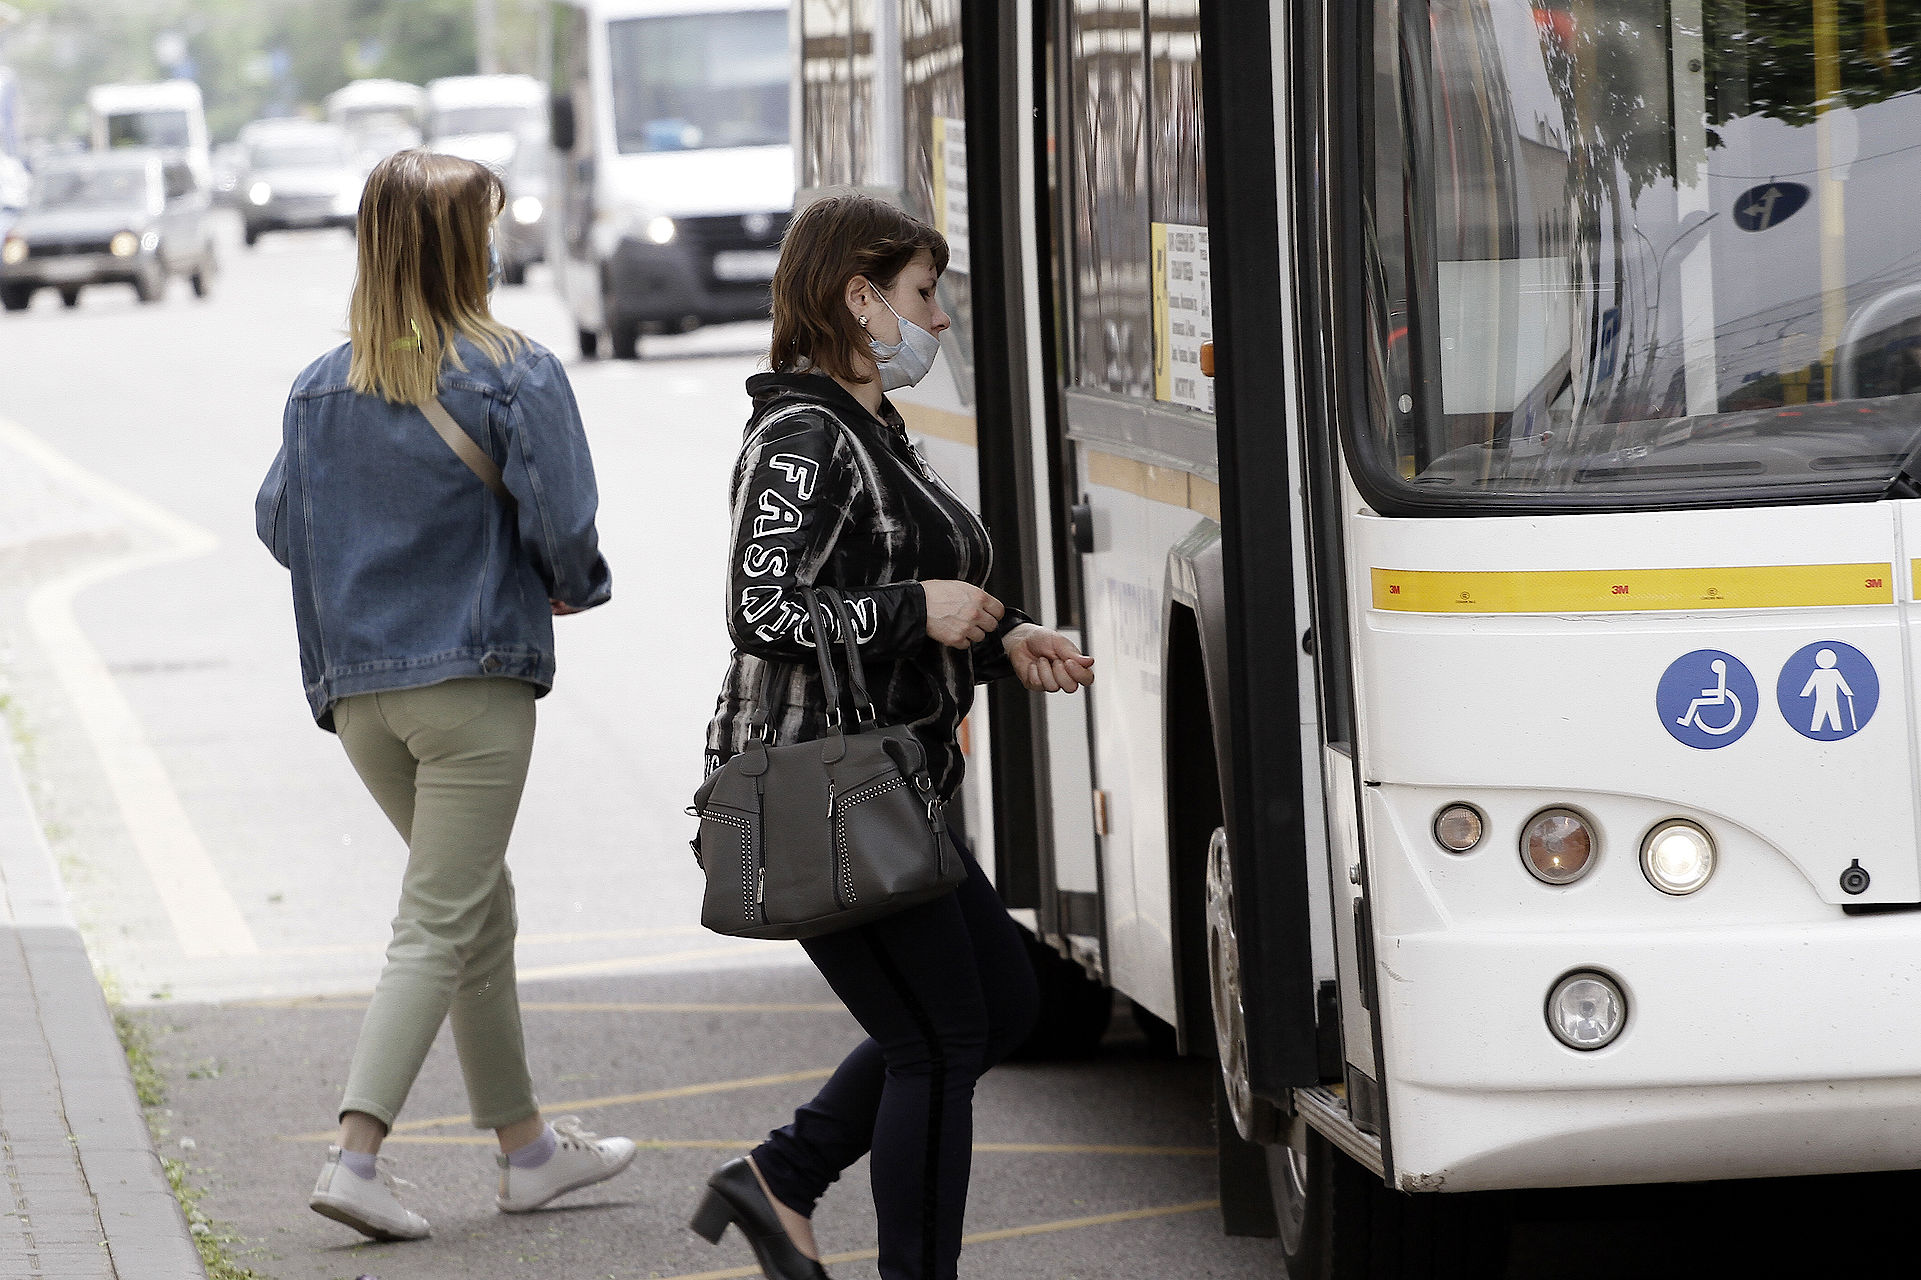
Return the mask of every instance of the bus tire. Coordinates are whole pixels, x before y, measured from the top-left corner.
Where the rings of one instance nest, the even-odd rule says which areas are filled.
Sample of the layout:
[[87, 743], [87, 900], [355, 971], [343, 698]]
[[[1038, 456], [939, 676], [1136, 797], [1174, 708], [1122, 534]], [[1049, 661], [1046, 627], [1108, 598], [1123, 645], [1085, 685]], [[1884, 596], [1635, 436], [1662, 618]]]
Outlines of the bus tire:
[[1039, 1010], [1033, 1031], [1009, 1057], [1018, 1061], [1057, 1061], [1089, 1058], [1098, 1050], [1111, 1019], [1114, 995], [1106, 986], [1087, 975], [1080, 965], [1063, 957], [1024, 928], [1020, 931], [1034, 970], [1039, 994]]
[[1287, 1141], [1269, 1148], [1268, 1159], [1283, 1257], [1290, 1280], [1467, 1280], [1502, 1275], [1505, 1266], [1509, 1220], [1507, 1198], [1499, 1193], [1409, 1194], [1385, 1186], [1373, 1173], [1333, 1146], [1325, 1137], [1296, 1117]]

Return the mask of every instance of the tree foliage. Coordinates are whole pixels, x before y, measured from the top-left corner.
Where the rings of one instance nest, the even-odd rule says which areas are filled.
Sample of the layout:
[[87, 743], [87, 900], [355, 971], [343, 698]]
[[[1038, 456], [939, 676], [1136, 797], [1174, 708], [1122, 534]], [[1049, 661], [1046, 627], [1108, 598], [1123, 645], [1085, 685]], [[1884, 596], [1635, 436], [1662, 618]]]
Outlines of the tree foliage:
[[[0, 61], [20, 76], [26, 136], [50, 141], [84, 135], [85, 92], [93, 84], [158, 80], [183, 71], [202, 85], [211, 130], [216, 139], [231, 137], [246, 121], [268, 115], [316, 112], [328, 93], [355, 78], [378, 76], [413, 82], [475, 72], [474, 0], [10, 0], [25, 18], [0, 36]], [[496, 0], [499, 69], [534, 73], [542, 0]], [[185, 60], [163, 65], [162, 57], [181, 51]]]

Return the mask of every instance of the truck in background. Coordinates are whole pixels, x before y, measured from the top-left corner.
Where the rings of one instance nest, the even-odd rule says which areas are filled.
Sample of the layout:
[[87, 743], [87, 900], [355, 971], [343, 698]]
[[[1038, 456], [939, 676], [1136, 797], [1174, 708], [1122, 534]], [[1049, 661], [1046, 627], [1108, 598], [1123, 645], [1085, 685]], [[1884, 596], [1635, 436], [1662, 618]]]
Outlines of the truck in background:
[[547, 179], [544, 160], [547, 127], [545, 86], [529, 75], [497, 74], [450, 77], [434, 80], [428, 84], [428, 143], [434, 150], [478, 161], [499, 173], [506, 187], [507, 203], [497, 240], [505, 283], [523, 284], [527, 266], [545, 257]]
[[151, 83], [98, 85], [89, 90], [88, 103], [91, 147], [95, 152], [131, 148], [153, 148], [168, 156], [183, 157], [201, 185], [211, 185], [210, 144], [202, 94], [197, 84], [183, 79]]

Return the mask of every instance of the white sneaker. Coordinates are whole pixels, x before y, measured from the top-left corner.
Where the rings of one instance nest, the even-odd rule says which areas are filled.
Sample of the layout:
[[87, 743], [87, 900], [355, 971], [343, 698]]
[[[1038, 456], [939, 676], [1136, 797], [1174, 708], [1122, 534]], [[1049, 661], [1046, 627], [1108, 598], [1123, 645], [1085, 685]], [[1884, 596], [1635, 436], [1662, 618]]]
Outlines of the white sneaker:
[[377, 1157], [377, 1177], [364, 1179], [341, 1163], [342, 1151], [338, 1146], [330, 1146], [328, 1156], [309, 1203], [315, 1212], [353, 1228], [378, 1242], [425, 1239], [432, 1233], [428, 1221], [401, 1205], [393, 1193], [396, 1187], [413, 1188], [413, 1184], [396, 1177], [386, 1156]]
[[636, 1144], [624, 1137], [597, 1139], [593, 1133], [583, 1130], [577, 1116], [565, 1116], [551, 1123], [556, 1135], [556, 1150], [546, 1163], [536, 1168], [514, 1168], [505, 1154], [495, 1154], [500, 1173], [497, 1206], [502, 1212], [519, 1213], [538, 1209], [563, 1194], [612, 1178], [627, 1168], [636, 1155]]

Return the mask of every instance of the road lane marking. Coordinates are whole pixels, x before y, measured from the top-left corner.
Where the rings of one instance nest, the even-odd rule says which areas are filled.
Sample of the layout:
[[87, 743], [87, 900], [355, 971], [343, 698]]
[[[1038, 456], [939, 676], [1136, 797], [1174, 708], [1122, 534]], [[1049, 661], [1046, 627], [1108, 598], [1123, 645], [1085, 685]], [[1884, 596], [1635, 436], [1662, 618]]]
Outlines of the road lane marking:
[[[1031, 1155], [1086, 1155], [1140, 1157], [1210, 1158], [1217, 1155], [1216, 1148], [1148, 1145], [1048, 1143], [1002, 1143], [976, 1142], [971, 1149], [977, 1153]], [[632, 1138], [639, 1148], [661, 1150], [751, 1150], [760, 1144], [758, 1139], [694, 1139]], [[397, 1134], [384, 1140], [384, 1144], [467, 1146], [488, 1146], [496, 1144], [496, 1138], [486, 1133], [455, 1135], [421, 1134]], [[282, 1139], [288, 1141], [332, 1142], [337, 1135], [330, 1132]]]
[[[1115, 1224], [1142, 1221], [1217, 1209], [1220, 1201], [1209, 1200], [1117, 1212], [975, 1233], [963, 1237], [962, 1245], [966, 1246]], [[761, 1267], [757, 1266], [725, 1269], [675, 1275], [664, 1280], [745, 1280], [762, 1275]], [[878, 1249], [867, 1249], [823, 1256], [822, 1264], [837, 1264], [871, 1260], [878, 1257]]]
[[[594, 1002], [540, 1002], [523, 1000], [519, 1006], [522, 1012], [593, 1013], [795, 1013], [842, 1012], [844, 1007], [836, 1002], [808, 1003]], [[347, 997], [312, 996], [228, 1001], [226, 1007], [298, 1010], [343, 1011], [363, 1010], [369, 1002], [365, 996]]]
[[[566, 1102], [542, 1103], [543, 1112], [555, 1114], [576, 1113], [616, 1106], [715, 1094], [784, 1084], [822, 1080], [832, 1075], [834, 1068], [817, 1068], [796, 1072], [718, 1081]], [[470, 1123], [465, 1114], [402, 1122], [391, 1127], [390, 1134], [416, 1133], [424, 1129]], [[331, 1139], [333, 1130], [282, 1137], [283, 1141], [305, 1142]]]
[[26, 602], [29, 627], [72, 706], [120, 810], [124, 826], [186, 956], [195, 958], [249, 956], [259, 951], [251, 930], [206, 850], [140, 720], [75, 616], [74, 603], [83, 591], [119, 576], [205, 556], [219, 544], [211, 533], [68, 459], [20, 425], [0, 418], [0, 441], [68, 484], [113, 507], [158, 538], [159, 545], [110, 558], [35, 587]]
[[517, 979], [522, 982], [596, 975], [617, 975], [661, 964], [750, 956], [775, 951], [800, 953], [798, 943], [786, 941], [763, 941], [720, 946], [715, 946], [633, 957], [618, 957], [600, 960], [522, 968], [517, 969]]
[[[516, 946], [557, 945], [607, 941], [626, 941], [707, 935], [708, 931], [700, 925], [685, 925], [633, 929], [556, 933], [521, 933], [516, 936]], [[336, 955], [383, 955], [385, 942], [353, 942], [292, 947], [263, 948], [259, 954], [264, 958], [297, 958]]]

